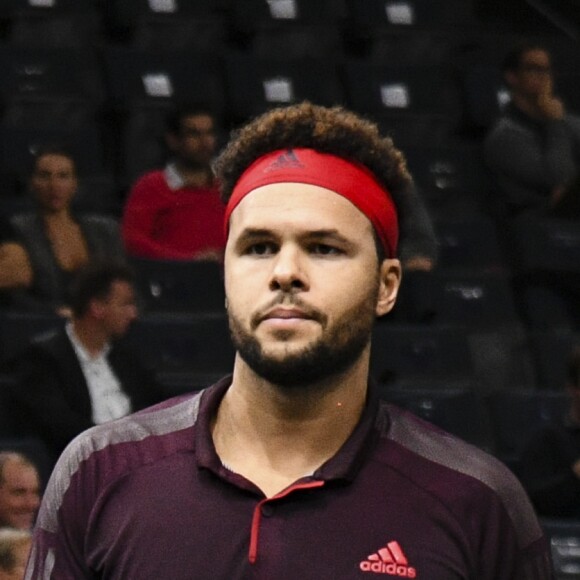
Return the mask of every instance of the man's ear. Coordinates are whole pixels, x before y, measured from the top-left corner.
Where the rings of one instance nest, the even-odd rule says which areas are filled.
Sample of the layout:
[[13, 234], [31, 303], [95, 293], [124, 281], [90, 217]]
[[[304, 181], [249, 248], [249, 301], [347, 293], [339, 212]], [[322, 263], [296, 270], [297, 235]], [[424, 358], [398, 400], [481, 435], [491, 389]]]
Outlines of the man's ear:
[[379, 292], [375, 311], [377, 316], [382, 316], [391, 311], [395, 304], [402, 277], [402, 270], [400, 261], [397, 259], [385, 259], [381, 265], [379, 274], [380, 278]]

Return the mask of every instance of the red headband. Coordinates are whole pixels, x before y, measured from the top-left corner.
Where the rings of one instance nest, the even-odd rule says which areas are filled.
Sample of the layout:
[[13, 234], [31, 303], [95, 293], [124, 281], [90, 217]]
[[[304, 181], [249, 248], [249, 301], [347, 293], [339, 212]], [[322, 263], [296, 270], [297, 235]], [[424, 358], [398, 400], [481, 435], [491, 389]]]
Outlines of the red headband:
[[258, 188], [273, 183], [287, 182], [304, 183], [320, 186], [329, 189], [346, 198], [362, 212], [371, 222], [383, 246], [388, 257], [392, 258], [396, 256], [398, 236], [398, 223], [395, 205], [388, 190], [380, 185], [374, 176], [366, 167], [331, 154], [324, 153], [305, 148], [272, 151], [254, 161], [244, 172], [236, 184], [226, 208], [225, 219], [226, 238], [227, 236], [229, 220], [232, 212], [246, 195]]

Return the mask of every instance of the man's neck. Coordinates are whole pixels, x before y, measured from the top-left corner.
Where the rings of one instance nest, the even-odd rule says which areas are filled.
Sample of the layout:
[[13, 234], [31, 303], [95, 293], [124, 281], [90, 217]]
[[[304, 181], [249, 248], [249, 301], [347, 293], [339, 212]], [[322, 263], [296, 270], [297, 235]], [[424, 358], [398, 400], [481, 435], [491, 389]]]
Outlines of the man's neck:
[[285, 388], [274, 385], [256, 375], [238, 356], [235, 367], [232, 385], [223, 399], [214, 422], [213, 435], [216, 450], [224, 465], [256, 484], [270, 498], [298, 479], [312, 473], [338, 451], [353, 431], [361, 416], [366, 400], [368, 376], [368, 362], [364, 358], [342, 375], [321, 383], [304, 387]]
[[185, 185], [189, 187], [199, 188], [211, 186], [212, 181], [212, 173], [210, 167], [195, 167], [185, 166], [178, 161], [175, 161], [175, 166]]
[[537, 121], [540, 121], [544, 119], [544, 117], [541, 113], [537, 105], [536, 100], [516, 93], [512, 94], [512, 102], [517, 109], [529, 117]]
[[92, 320], [85, 318], [75, 318], [72, 322], [72, 329], [76, 338], [82, 345], [87, 352], [92, 357], [96, 357], [101, 353], [108, 343], [108, 338], [100, 329], [97, 325], [93, 324]]
[[62, 224], [67, 224], [72, 221], [72, 217], [68, 209], [64, 209], [59, 211], [46, 211], [42, 213], [43, 220], [48, 227], [58, 227]]

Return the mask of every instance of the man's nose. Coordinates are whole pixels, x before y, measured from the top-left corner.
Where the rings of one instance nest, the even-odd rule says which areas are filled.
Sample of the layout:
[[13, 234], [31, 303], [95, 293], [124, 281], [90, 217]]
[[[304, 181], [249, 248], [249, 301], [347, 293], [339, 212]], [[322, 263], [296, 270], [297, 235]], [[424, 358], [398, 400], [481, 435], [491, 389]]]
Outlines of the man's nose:
[[307, 290], [309, 287], [309, 282], [306, 270], [305, 258], [298, 247], [291, 246], [281, 248], [274, 260], [270, 285], [270, 290], [281, 290], [287, 292], [294, 290]]

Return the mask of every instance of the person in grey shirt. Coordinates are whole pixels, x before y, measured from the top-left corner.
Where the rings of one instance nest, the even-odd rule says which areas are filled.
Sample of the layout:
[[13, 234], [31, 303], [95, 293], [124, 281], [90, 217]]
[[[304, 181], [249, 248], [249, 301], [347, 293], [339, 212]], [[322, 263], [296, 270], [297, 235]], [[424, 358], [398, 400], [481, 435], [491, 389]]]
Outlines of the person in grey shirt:
[[484, 148], [486, 162], [494, 175], [508, 213], [512, 217], [525, 213], [574, 216], [580, 216], [578, 177], [580, 170], [580, 117], [567, 112], [564, 102], [554, 93], [554, 78], [550, 54], [546, 49], [535, 44], [527, 44], [516, 47], [505, 57], [502, 69], [505, 81], [510, 91], [511, 101], [486, 138]]

